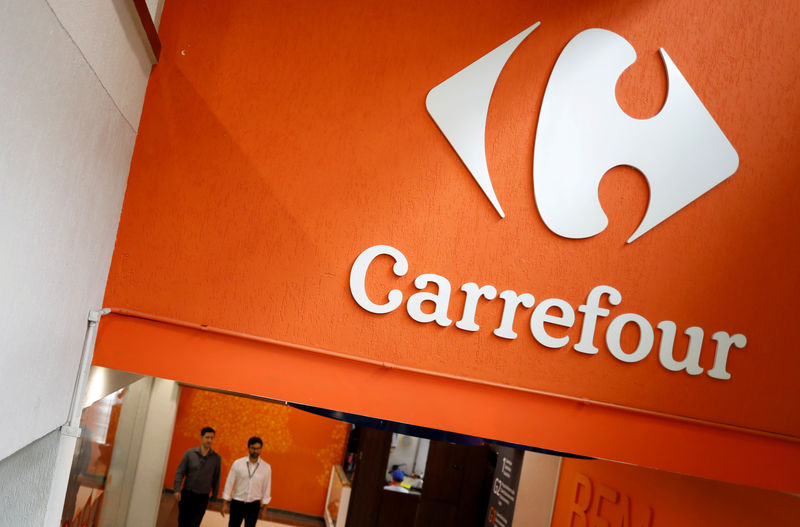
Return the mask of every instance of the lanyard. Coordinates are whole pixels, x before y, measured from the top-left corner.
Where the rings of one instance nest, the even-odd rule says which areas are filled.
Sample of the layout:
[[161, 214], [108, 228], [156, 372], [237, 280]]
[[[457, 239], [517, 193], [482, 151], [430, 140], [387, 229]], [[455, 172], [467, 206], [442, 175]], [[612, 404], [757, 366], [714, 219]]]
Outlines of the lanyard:
[[251, 474], [250, 465], [249, 461], [246, 461], [246, 466], [248, 473], [249, 479], [252, 479], [253, 475], [257, 472], [260, 462], [260, 460], [258, 460]]

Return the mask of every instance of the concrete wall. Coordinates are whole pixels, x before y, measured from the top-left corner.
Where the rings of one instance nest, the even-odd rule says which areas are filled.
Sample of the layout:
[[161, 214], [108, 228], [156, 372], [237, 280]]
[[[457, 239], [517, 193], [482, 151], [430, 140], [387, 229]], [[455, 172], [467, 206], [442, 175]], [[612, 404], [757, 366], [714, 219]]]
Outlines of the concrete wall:
[[45, 509], [43, 505], [47, 503], [49, 490], [49, 480], [52, 474], [44, 468], [53, 465], [56, 457], [60, 434], [54, 431], [41, 438], [13, 456], [0, 462], [0, 512], [0, 527], [39, 526], [43, 524]]
[[[142, 61], [145, 44], [134, 39], [139, 23], [121, 1], [94, 0], [76, 3], [57, 0], [0, 0], [0, 255], [0, 400], [13, 401], [2, 410], [6, 432], [0, 438], [0, 475], [20, 468], [37, 480], [16, 490], [17, 477], [3, 478], [0, 501], [21, 494], [47, 495], [53, 463], [38, 453], [39, 443], [25, 447], [66, 422], [81, 352], [88, 311], [101, 306], [150, 65]], [[9, 519], [16, 525], [37, 525], [40, 511], [35, 506], [18, 508], [22, 517]], [[161, 0], [151, 7], [160, 14]]]

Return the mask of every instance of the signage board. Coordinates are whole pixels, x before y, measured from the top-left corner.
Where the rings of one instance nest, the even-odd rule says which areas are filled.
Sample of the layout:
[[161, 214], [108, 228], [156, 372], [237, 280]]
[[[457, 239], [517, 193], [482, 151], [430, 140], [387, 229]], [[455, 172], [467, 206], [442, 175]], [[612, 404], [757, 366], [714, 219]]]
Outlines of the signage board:
[[[800, 198], [797, 118], [800, 86], [795, 82], [798, 12], [787, 0], [755, 13], [733, 3], [676, 1], [667, 6], [629, 1], [479, 4], [410, 2], [377, 9], [363, 2], [319, 5], [239, 2], [232, 6], [174, 0], [165, 7], [160, 33], [164, 52], [150, 79], [104, 304], [195, 327], [198, 334], [252, 338], [273, 352], [211, 340], [222, 349], [217, 357], [208, 341], [181, 331], [159, 343], [134, 348], [144, 324], [116, 319], [101, 326], [96, 363], [116, 368], [484, 437], [692, 472], [717, 477], [771, 479], [758, 468], [774, 459], [797, 459], [800, 354], [796, 353], [794, 311], [800, 284], [800, 225], [792, 215]], [[721, 459], [752, 440], [764, 454], [731, 469]], [[407, 408], [388, 395], [391, 381], [427, 401]], [[491, 418], [472, 419], [470, 406], [482, 406], [504, 401]], [[242, 360], [269, 372], [269, 382], [241, 373]]]
[[487, 517], [484, 524], [485, 527], [512, 527], [521, 470], [525, 451], [505, 446], [498, 446], [497, 451], [497, 459], [487, 511]]

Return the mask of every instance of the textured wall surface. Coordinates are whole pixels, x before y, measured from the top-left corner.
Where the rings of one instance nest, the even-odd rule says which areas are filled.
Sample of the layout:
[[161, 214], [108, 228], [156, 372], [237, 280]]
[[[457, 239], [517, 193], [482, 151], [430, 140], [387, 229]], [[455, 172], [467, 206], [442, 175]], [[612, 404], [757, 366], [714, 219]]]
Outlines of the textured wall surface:
[[66, 422], [85, 332], [88, 310], [100, 308], [123, 197], [135, 134], [47, 3], [41, 0], [29, 2], [4, 2], [0, 10], [0, 104], [2, 108], [0, 126], [0, 254], [4, 254], [0, 279], [3, 301], [0, 305], [0, 332], [3, 336], [0, 372], [0, 398], [16, 402], [4, 410], [7, 428], [16, 432], [0, 436], [0, 459]]
[[[165, 9], [161, 31], [165, 51], [150, 83], [107, 288], [108, 303], [147, 313], [282, 341], [287, 347], [250, 346], [246, 341], [157, 329], [146, 338], [141, 320], [107, 317], [98, 339], [97, 364], [184, 382], [541, 447], [798, 492], [800, 420], [795, 420], [800, 356], [790, 343], [800, 281], [800, 224], [796, 220], [800, 86], [793, 75], [800, 52], [798, 1], [784, 0], [765, 10], [752, 3], [677, 0], [668, 4], [632, 0], [480, 3], [411, 1], [375, 9], [371, 2], [330, 3], [323, 11], [314, 3], [221, 2], [173, 0]], [[667, 94], [667, 77], [657, 49], [664, 47], [740, 155], [740, 169], [732, 177], [632, 244], [625, 243], [648, 208], [649, 185], [637, 170], [609, 171], [596, 191], [611, 222], [605, 232], [585, 241], [562, 238], [546, 228], [534, 200], [532, 150], [546, 85], [563, 48], [579, 31], [603, 27], [627, 38], [640, 58], [607, 94], [638, 119], [656, 115]], [[501, 221], [425, 109], [427, 91], [539, 19], [542, 23], [510, 58], [495, 87], [485, 128], [487, 162], [507, 217]], [[688, 328], [703, 329], [699, 368], [716, 369], [716, 331], [745, 334], [747, 347], [729, 349], [729, 381], [664, 367], [661, 353], [685, 356]], [[348, 286], [352, 264], [361, 252], [380, 243], [399, 249], [409, 261], [409, 272], [396, 276], [386, 255], [371, 265], [364, 286], [373, 303], [404, 297], [394, 311], [380, 315], [360, 307]], [[535, 295], [536, 307], [516, 310], [516, 340], [498, 337], [507, 304], [498, 299], [478, 301], [474, 332], [456, 323], [471, 317], [461, 285], [471, 283]], [[577, 309], [601, 283], [615, 287], [623, 299], [601, 318]], [[563, 320], [545, 325], [562, 347], [547, 347], [536, 330], [548, 298], [566, 301]], [[296, 344], [346, 354], [346, 362], [298, 351]], [[470, 385], [443, 380], [440, 374], [469, 377]], [[596, 354], [574, 348], [591, 337]], [[408, 405], [397, 393], [408, 394], [426, 404]], [[429, 272], [441, 278], [420, 294]], [[434, 307], [451, 321], [429, 320]], [[732, 465], [745, 443], [752, 453]], [[516, 389], [486, 389], [486, 382], [512, 386]], [[227, 363], [248, 367], [219, 367], [221, 355]]]
[[[796, 117], [800, 112], [800, 89], [790, 73], [796, 70], [798, 2], [783, 0], [770, 10], [742, 8], [738, 3], [684, 0], [668, 7], [656, 2], [536, 2], [509, 0], [498, 5], [415, 2], [375, 10], [369, 1], [330, 5], [323, 11], [313, 4], [174, 0], [165, 9], [161, 30], [164, 52], [149, 87], [107, 291], [109, 302], [139, 311], [406, 366], [775, 433], [800, 435], [800, 422], [789, 419], [800, 396], [794, 373], [800, 366], [800, 356], [785, 345], [800, 284], [799, 224], [792, 214], [800, 195], [794, 175], [799, 170]], [[664, 47], [740, 154], [741, 167], [734, 176], [635, 243], [624, 244], [647, 208], [648, 182], [632, 171], [605, 179], [597, 192], [613, 220], [601, 236], [581, 241], [562, 238], [548, 230], [534, 204], [531, 159], [538, 115], [552, 67], [568, 40], [588, 27], [603, 27], [624, 36], [639, 53], [640, 62], [620, 78], [616, 96], [638, 118], [657, 113], [667, 91], [667, 78], [657, 50]], [[538, 19], [543, 23], [515, 52], [497, 82], [486, 129], [487, 154], [507, 218], [501, 221], [424, 108], [427, 91]], [[567, 301], [575, 324], [547, 324], [549, 333], [569, 344], [551, 349], [535, 339], [530, 330], [531, 310], [518, 308], [514, 341], [496, 336], [505, 302], [480, 299], [472, 332], [454, 324], [466, 311], [461, 285], [469, 282], [533, 294], [539, 307], [548, 297]], [[711, 370], [715, 355], [715, 331], [745, 334], [748, 347], [730, 350], [728, 381], [667, 370], [659, 361], [660, 346], [685, 354], [688, 327], [704, 329], [700, 367]], [[409, 272], [395, 277], [384, 255], [371, 266], [365, 287], [374, 303], [383, 303], [392, 288], [403, 294], [403, 305], [381, 316], [356, 304], [348, 287], [351, 267], [360, 252], [379, 243], [398, 248], [409, 260]], [[647, 357], [628, 363], [611, 354], [609, 325], [627, 312], [646, 318], [659, 342], [643, 346]], [[436, 304], [451, 323], [417, 322], [408, 313], [417, 275], [431, 272], [449, 280]], [[574, 309], [601, 283], [616, 287], [624, 300], [595, 326]], [[592, 326], [596, 355], [571, 349]], [[637, 347], [640, 331], [626, 322], [623, 340], [626, 353]], [[218, 387], [222, 381], [219, 367], [210, 367], [198, 384]], [[680, 327], [674, 343], [654, 327], [664, 320]], [[176, 351], [149, 346], [149, 352], [185, 363]], [[366, 414], [374, 408], [360, 404], [336, 408]], [[294, 401], [266, 390], [262, 382], [260, 395]], [[239, 373], [233, 391], [244, 391]], [[152, 371], [159, 357], [147, 357]]]
[[272, 489], [270, 507], [314, 515], [322, 517], [332, 464], [341, 464], [348, 436], [349, 424], [319, 416], [284, 405], [197, 389], [182, 387], [164, 483], [165, 487], [172, 488], [175, 472], [184, 452], [199, 445], [199, 431], [205, 426], [215, 427], [216, 435], [213, 447], [222, 457], [222, 475], [220, 483], [220, 498], [232, 461], [247, 455], [247, 442], [250, 436], [259, 436], [264, 441], [261, 458], [270, 464], [272, 469]]
[[599, 460], [564, 459], [558, 481], [557, 495], [553, 509], [552, 527], [570, 527], [574, 525], [627, 525], [647, 527], [679, 525], [683, 527], [706, 527], [795, 526], [800, 524], [800, 497], [785, 493], [766, 490]]
[[42, 524], [45, 513], [44, 506], [47, 502], [53, 466], [56, 457], [59, 438], [59, 432], [51, 432], [15, 455], [0, 461], [0, 479], [2, 483], [0, 495], [0, 527], [38, 526]]
[[[97, 0], [63, 8], [63, 2], [0, 0], [0, 256], [0, 399], [11, 402], [2, 409], [6, 432], [0, 438], [2, 524], [42, 525], [59, 435], [51, 432], [65, 423], [73, 391], [89, 310], [100, 308], [113, 247], [150, 64], [142, 61], [132, 29], [139, 22], [121, 10], [122, 0], [110, 3]], [[149, 6], [158, 15], [163, 0]]]
[[152, 65], [138, 27], [139, 21], [131, 0], [93, 0], [76, 3], [68, 0], [47, 0], [61, 23], [78, 46], [100, 81], [133, 129], [137, 128], [144, 98], [145, 90]]

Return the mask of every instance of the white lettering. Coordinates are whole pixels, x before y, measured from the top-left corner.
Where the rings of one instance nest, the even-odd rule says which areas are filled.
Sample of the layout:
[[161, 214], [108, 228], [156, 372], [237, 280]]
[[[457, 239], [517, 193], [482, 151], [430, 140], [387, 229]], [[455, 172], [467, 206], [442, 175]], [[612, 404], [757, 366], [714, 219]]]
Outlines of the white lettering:
[[[629, 313], [616, 317], [610, 324], [606, 333], [606, 343], [612, 355], [622, 362], [631, 363], [640, 361], [646, 357], [651, 351], [654, 341], [654, 332], [652, 327], [648, 321], [640, 315]], [[622, 330], [626, 324], [631, 322], [635, 323], [639, 328], [639, 341], [635, 350], [630, 353], [626, 353], [621, 346], [621, 336]]]
[[[557, 298], [543, 300], [534, 310], [531, 316], [530, 323], [531, 332], [536, 340], [541, 344], [550, 348], [559, 348], [568, 344], [569, 337], [554, 338], [545, 331], [544, 324], [549, 323], [568, 328], [572, 327], [575, 321], [575, 313], [571, 305], [565, 301]], [[546, 312], [553, 306], [562, 312], [560, 316], [551, 315]]]
[[499, 337], [512, 340], [517, 338], [517, 333], [513, 330], [513, 326], [517, 308], [520, 304], [526, 308], [531, 308], [535, 302], [534, 296], [528, 293], [518, 294], [512, 290], [506, 290], [500, 293], [500, 298], [504, 300], [504, 306], [500, 326], [492, 332]]
[[574, 349], [582, 353], [591, 354], [597, 354], [598, 348], [594, 346], [594, 336], [596, 328], [597, 317], [601, 316], [605, 317], [611, 312], [607, 309], [599, 307], [600, 298], [605, 294], [609, 296], [608, 300], [611, 305], [619, 305], [622, 298], [620, 293], [612, 287], [603, 285], [595, 287], [589, 294], [586, 303], [578, 308], [584, 315], [580, 341], [574, 345]]
[[726, 371], [726, 367], [730, 346], [732, 345], [739, 349], [743, 349], [747, 343], [746, 336], [739, 334], [730, 335], [726, 332], [722, 331], [718, 331], [712, 335], [712, 339], [717, 341], [714, 363], [712, 369], [707, 371], [707, 375], [713, 378], [724, 380], [730, 379], [731, 375]]
[[479, 299], [483, 296], [488, 300], [492, 300], [497, 296], [497, 292], [496, 288], [490, 285], [479, 287], [475, 282], [470, 282], [462, 285], [461, 290], [465, 292], [466, 296], [462, 318], [454, 325], [459, 328], [466, 331], [476, 331], [480, 329], [474, 320]]
[[[366, 291], [366, 276], [373, 261], [384, 254], [394, 260], [392, 271], [396, 277], [405, 276], [409, 269], [408, 261], [400, 251], [388, 245], [376, 245], [365, 250], [355, 259], [350, 274], [350, 291], [357, 304], [370, 313], [385, 314], [395, 310], [402, 304], [404, 296], [399, 289], [390, 289], [385, 303], [377, 304], [370, 300]], [[605, 342], [608, 350], [617, 360], [627, 363], [640, 362], [652, 352], [655, 338], [653, 327], [645, 317], [634, 313], [624, 313], [611, 320], [605, 333]], [[447, 278], [436, 274], [426, 273], [416, 277], [414, 284], [418, 291], [408, 297], [405, 308], [412, 319], [421, 323], [435, 322], [443, 328], [453, 323], [448, 317], [452, 288]], [[656, 326], [661, 332], [659, 351], [659, 362], [667, 371], [684, 371], [693, 377], [705, 371], [700, 365], [704, 333], [702, 328], [695, 326], [687, 328], [684, 332], [689, 338], [685, 356], [680, 360], [675, 359], [675, 342], [678, 329], [675, 322], [666, 319]], [[539, 303], [532, 312], [529, 323], [532, 336], [542, 346], [553, 349], [565, 348], [569, 343], [570, 335], [555, 337], [547, 331], [545, 323], [568, 329], [573, 328], [576, 318], [575, 310], [567, 301], [557, 298], [550, 298]], [[572, 348], [578, 352], [592, 355], [600, 352], [594, 343], [599, 317], [610, 316], [610, 309], [599, 306], [605, 294], [609, 306], [618, 306], [622, 300], [620, 292], [609, 285], [598, 285], [588, 293], [585, 303], [576, 310], [584, 314], [579, 341]], [[535, 297], [529, 293], [519, 294], [512, 290], [504, 290], [498, 295], [504, 302], [500, 324], [493, 332], [497, 337], [512, 340], [519, 336], [514, 330], [515, 319], [519, 306], [529, 309], [535, 307]], [[491, 301], [498, 297], [496, 288], [492, 285], [479, 286], [474, 282], [466, 282], [460, 288], [466, 295], [462, 317], [455, 325], [458, 329], [473, 332], [481, 329], [475, 320], [481, 298]], [[722, 380], [731, 379], [727, 364], [731, 347], [742, 349], [748, 344], [745, 335], [717, 331], [711, 338], [717, 342], [713, 367], [707, 371], [708, 376]], [[634, 350], [629, 352], [623, 349], [622, 334], [626, 326], [632, 323], [638, 327], [638, 339]], [[434, 305], [431, 312], [423, 311], [422, 304], [429, 301]], [[431, 283], [437, 287], [435, 291], [425, 291]], [[550, 312], [556, 308], [560, 313]]]
[[659, 359], [663, 367], [671, 371], [678, 371], [685, 370], [688, 375], [697, 375], [703, 372], [703, 368], [699, 366], [700, 355], [704, 333], [702, 328], [694, 326], [686, 329], [684, 333], [689, 336], [689, 342], [685, 358], [681, 361], [674, 360], [674, 342], [677, 330], [676, 324], [671, 321], [662, 321], [656, 327], [662, 331], [662, 335], [659, 350]]
[[403, 277], [408, 271], [408, 263], [406, 257], [398, 250], [388, 245], [376, 245], [365, 250], [357, 257], [351, 269], [350, 278], [350, 290], [353, 297], [360, 307], [372, 313], [383, 314], [391, 312], [401, 304], [403, 297], [401, 291], [394, 289], [388, 293], [388, 302], [384, 304], [374, 304], [367, 296], [365, 284], [366, 274], [369, 266], [378, 255], [389, 255], [395, 260], [392, 270], [396, 276]]
[[[447, 317], [451, 287], [449, 281], [444, 277], [434, 274], [422, 274], [416, 278], [414, 284], [417, 289], [422, 290], [430, 283], [435, 283], [438, 287], [438, 292], [434, 293], [422, 291], [410, 296], [407, 302], [407, 311], [412, 318], [418, 322], [425, 323], [434, 321], [439, 325], [444, 327], [449, 325], [453, 322]], [[434, 311], [431, 313], [424, 313], [421, 308], [422, 303], [428, 301], [434, 303]]]

